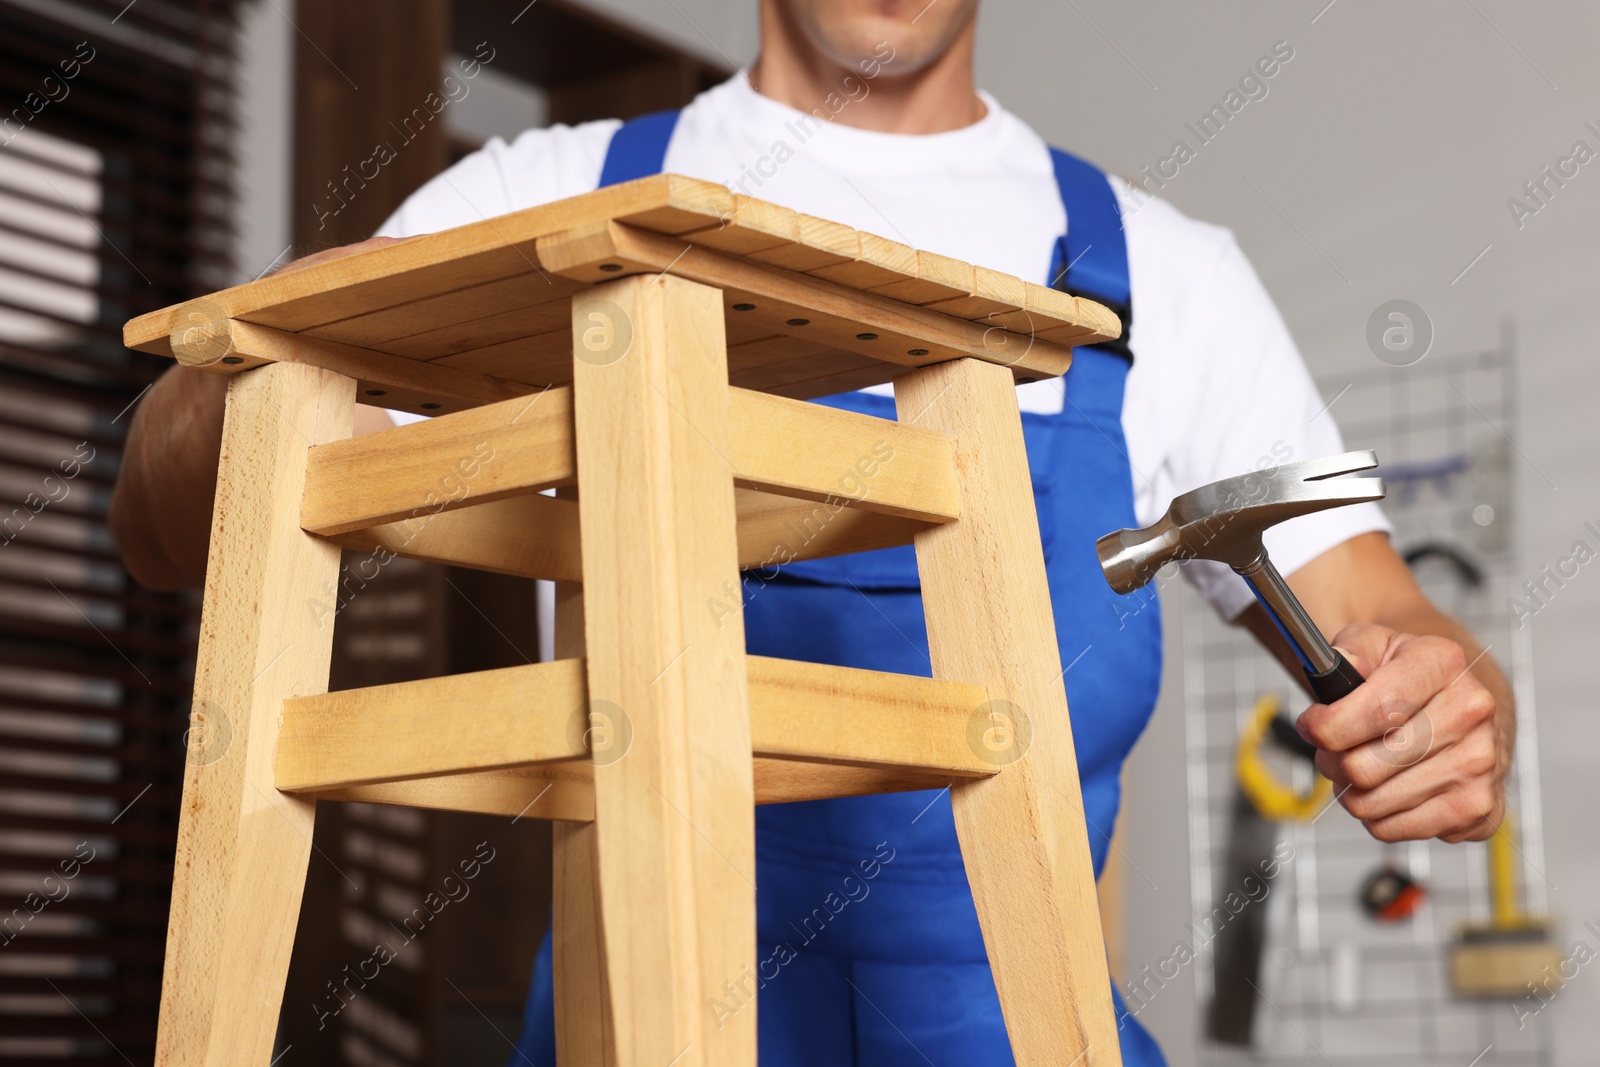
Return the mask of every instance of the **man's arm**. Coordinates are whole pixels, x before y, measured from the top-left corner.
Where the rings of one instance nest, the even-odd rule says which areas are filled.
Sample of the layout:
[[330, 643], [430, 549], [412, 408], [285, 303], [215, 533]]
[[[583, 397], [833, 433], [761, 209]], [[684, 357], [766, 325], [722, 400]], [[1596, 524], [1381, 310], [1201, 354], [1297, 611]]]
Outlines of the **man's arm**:
[[[1450, 842], [1488, 839], [1505, 813], [1504, 781], [1511, 761], [1515, 731], [1514, 699], [1504, 674], [1464, 627], [1431, 604], [1385, 534], [1368, 532], [1336, 546], [1287, 576], [1288, 583], [1311, 615], [1368, 681], [1354, 693], [1330, 705], [1313, 704], [1298, 720], [1299, 731], [1319, 748], [1317, 766], [1334, 784], [1341, 803], [1380, 841], [1440, 838]], [[1252, 606], [1238, 619], [1299, 678], [1300, 666], [1260, 606]]]
[[[175, 365], [164, 372], [140, 403], [132, 421], [108, 518], [129, 574], [149, 589], [172, 590], [200, 586], [204, 579], [215, 490], [228, 376]], [[391, 238], [374, 239], [322, 251], [287, 264], [281, 271], [299, 269], [390, 242]], [[385, 411], [359, 405], [356, 414], [355, 434], [372, 433], [393, 424]]]

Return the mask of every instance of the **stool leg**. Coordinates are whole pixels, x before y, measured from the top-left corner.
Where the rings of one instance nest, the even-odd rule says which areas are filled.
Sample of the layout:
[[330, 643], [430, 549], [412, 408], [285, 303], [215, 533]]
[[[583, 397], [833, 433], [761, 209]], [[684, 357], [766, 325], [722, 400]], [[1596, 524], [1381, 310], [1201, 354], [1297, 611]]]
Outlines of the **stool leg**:
[[614, 1067], [616, 1062], [605, 969], [603, 932], [598, 906], [597, 836], [594, 823], [557, 822], [552, 823], [554, 888], [553, 934], [557, 1059], [559, 1067]]
[[155, 1062], [159, 1067], [218, 1067], [269, 1063], [311, 848], [314, 802], [280, 793], [274, 787], [273, 762], [283, 699], [327, 692], [333, 618], [320, 607], [334, 601], [340, 549], [300, 530], [300, 509], [309, 447], [351, 435], [355, 381], [312, 366], [280, 363], [235, 375], [229, 386], [200, 631], [188, 764], [185, 771]]
[[[557, 1056], [559, 1067], [614, 1067], [616, 1061], [605, 972], [603, 934], [598, 906], [597, 840], [594, 824], [557, 821], [552, 824], [553, 870], [552, 936]], [[554, 652], [557, 659], [580, 657], [584, 651], [582, 587], [576, 583], [556, 583]], [[566, 487], [558, 495], [574, 499], [575, 491]]]
[[574, 405], [590, 711], [609, 719], [608, 749], [595, 751], [595, 801], [602, 924], [618, 1064], [622, 1067], [754, 1067], [756, 1052], [755, 1008], [736, 992], [755, 968], [754, 795], [742, 617], [713, 610], [739, 592], [722, 294], [715, 289], [666, 275], [647, 275], [606, 283], [574, 298]]
[[1072, 738], [1014, 381], [1008, 368], [965, 358], [927, 368], [896, 380], [899, 419], [948, 433], [954, 439], [960, 494], [960, 520], [919, 533], [915, 539], [934, 675], [987, 686], [993, 701], [977, 712], [994, 725], [1001, 771], [993, 777], [952, 784], [951, 797], [964, 860], [1018, 1067], [1120, 1064], [1120, 1051]]

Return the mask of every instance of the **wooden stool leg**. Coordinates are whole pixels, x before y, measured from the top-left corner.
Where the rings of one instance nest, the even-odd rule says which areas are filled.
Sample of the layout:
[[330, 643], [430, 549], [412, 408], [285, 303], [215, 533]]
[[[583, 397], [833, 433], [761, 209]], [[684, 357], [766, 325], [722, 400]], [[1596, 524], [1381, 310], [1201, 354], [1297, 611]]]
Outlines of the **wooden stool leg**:
[[609, 718], [608, 750], [595, 750], [595, 805], [602, 922], [618, 1064], [624, 1067], [753, 1066], [756, 1054], [755, 1006], [728, 996], [755, 968], [754, 798], [743, 619], [711, 610], [739, 589], [723, 311], [720, 291], [667, 275], [645, 275], [600, 285], [574, 299], [574, 400], [590, 711]]
[[339, 566], [339, 547], [302, 532], [299, 519], [309, 447], [351, 435], [356, 383], [351, 379], [308, 365], [280, 363], [236, 375], [229, 387], [201, 623], [188, 762], [185, 773], [155, 1062], [162, 1067], [218, 1067], [269, 1063], [310, 853], [315, 802], [279, 793], [274, 786], [273, 760], [283, 699], [326, 692], [333, 630], [332, 605]]
[[554, 888], [553, 933], [557, 1061], [560, 1067], [614, 1067], [616, 1062], [604, 957], [604, 939], [598, 904], [597, 836], [594, 823], [557, 822], [552, 823]]
[[[558, 1067], [614, 1067], [616, 1062], [609, 999], [604, 966], [604, 946], [598, 902], [597, 837], [594, 824], [557, 821], [552, 824], [553, 872], [552, 942]], [[580, 657], [584, 652], [582, 587], [576, 583], [556, 583], [554, 654], [557, 659]], [[568, 487], [557, 494], [575, 499], [576, 493]]]
[[951, 785], [957, 832], [1018, 1067], [1120, 1064], [1120, 1052], [1073, 743], [1013, 375], [1003, 366], [963, 358], [896, 379], [899, 418], [952, 436], [961, 495], [959, 520], [918, 534], [915, 541], [935, 677], [985, 685], [994, 701], [982, 711], [1005, 737], [1021, 737], [1020, 756], [995, 776]]

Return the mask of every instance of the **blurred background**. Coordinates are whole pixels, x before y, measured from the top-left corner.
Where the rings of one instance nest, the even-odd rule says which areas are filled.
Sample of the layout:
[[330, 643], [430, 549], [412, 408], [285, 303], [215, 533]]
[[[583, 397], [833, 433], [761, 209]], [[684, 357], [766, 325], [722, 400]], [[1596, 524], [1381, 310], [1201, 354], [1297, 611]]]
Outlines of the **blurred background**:
[[[1169, 653], [1162, 705], [1127, 769], [1125, 817], [1102, 889], [1114, 973], [1173, 1063], [1590, 1064], [1599, 999], [1600, 861], [1591, 796], [1600, 741], [1588, 703], [1600, 602], [1600, 473], [1596, 468], [1600, 237], [1600, 8], [1494, 0], [989, 3], [979, 18], [979, 83], [1053, 142], [1134, 179], [1161, 173], [1160, 193], [1188, 214], [1232, 228], [1278, 302], [1351, 446], [1379, 449], [1400, 544], [1437, 600], [1470, 621], [1515, 681], [1523, 716], [1512, 794], [1513, 835], [1500, 846], [1378, 845], [1339, 809], [1274, 826], [1238, 796], [1234, 759], [1261, 697], [1298, 698], [1285, 674], [1209, 614], [1181, 581], [1163, 587]], [[366, 237], [413, 187], [488, 139], [531, 127], [677, 107], [755, 58], [755, 0], [0, 0], [0, 1063], [150, 1062], [185, 741], [198, 600], [143, 591], [122, 573], [104, 519], [130, 409], [162, 366], [119, 345], [126, 318], [259, 275], [305, 252]], [[532, 955], [548, 915], [548, 827], [542, 823], [324, 803], [281, 1027], [284, 1064], [502, 1064], [511, 1054]], [[530, 590], [512, 580], [399, 561], [338, 620], [335, 688], [520, 663], [537, 654]], [[359, 996], [336, 999], [332, 987], [480, 841], [495, 850], [468, 898], [451, 904]], [[465, 56], [494, 58], [346, 207], [328, 216], [330, 189]], [[1218, 935], [1216, 910], [1233, 873], [1263, 842], [1285, 862], [1265, 893]], [[1476, 927], [1498, 930], [1526, 973], [1526, 988], [1492, 989], [1471, 951]], [[1208, 139], [1192, 132], [1263, 55], [1293, 56]], [[1292, 787], [1306, 787], [1307, 768], [1265, 744], [1258, 756]], [[1157, 172], [1181, 139], [1193, 157]]]

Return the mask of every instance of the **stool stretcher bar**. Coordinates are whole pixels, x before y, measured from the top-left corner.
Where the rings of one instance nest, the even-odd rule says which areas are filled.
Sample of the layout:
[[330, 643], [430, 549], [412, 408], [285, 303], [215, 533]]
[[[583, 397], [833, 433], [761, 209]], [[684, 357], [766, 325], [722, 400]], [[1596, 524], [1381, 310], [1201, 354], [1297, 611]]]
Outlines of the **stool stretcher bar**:
[[[588, 759], [595, 744], [582, 658], [557, 661], [296, 698], [285, 702], [276, 763], [276, 787], [283, 792], [322, 792], [348, 786]], [[968, 743], [967, 728], [989, 698], [985, 688], [945, 681], [752, 656], [746, 658], [750, 695], [752, 749], [756, 756], [907, 770], [944, 778], [985, 776], [997, 769]], [[604, 726], [625, 738], [607, 737], [605, 745], [626, 745], [623, 722]], [[600, 749], [595, 759], [623, 758]]]
[[[335, 538], [344, 547], [376, 554], [380, 562], [389, 555], [534, 579], [581, 582], [581, 550], [576, 503], [538, 494], [518, 496], [351, 531]], [[813, 503], [745, 489], [735, 489], [739, 566], [765, 575], [782, 563], [912, 544], [916, 532], [930, 524], [832, 503]]]
[[[571, 484], [577, 475], [571, 386], [552, 389], [312, 449], [301, 526], [310, 533], [333, 535]], [[926, 522], [949, 521], [959, 516], [950, 442], [945, 435], [911, 425], [736, 388], [729, 388], [729, 450], [720, 458], [729, 477], [740, 485], [798, 499], [825, 502]]]

